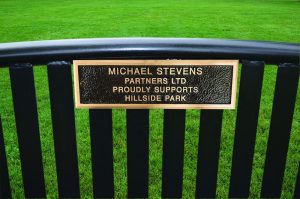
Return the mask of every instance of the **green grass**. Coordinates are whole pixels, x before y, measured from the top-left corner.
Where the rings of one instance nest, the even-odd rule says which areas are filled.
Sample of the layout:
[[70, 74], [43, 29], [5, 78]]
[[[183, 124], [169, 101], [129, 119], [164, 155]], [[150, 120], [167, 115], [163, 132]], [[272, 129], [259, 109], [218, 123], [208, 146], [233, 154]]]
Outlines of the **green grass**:
[[[300, 1], [236, 0], [226, 1], [216, 0], [212, 1], [189, 0], [185, 1], [157, 0], [140, 1], [136, 0], [93, 1], [74, 0], [70, 1], [58, 0], [47, 1], [37, 0], [0, 0], [0, 42], [7, 42], [54, 39], [108, 37], [173, 37], [218, 38], [279, 41], [300, 43]], [[34, 70], [43, 156], [47, 193], [49, 198], [57, 198], [57, 184], [49, 97], [46, 67], [36, 67]], [[14, 198], [23, 198], [24, 196], [14, 115], [10, 85], [9, 73], [7, 69], [0, 69], [0, 113], [2, 118], [11, 184]], [[275, 66], [267, 66], [265, 72], [255, 149], [251, 187], [251, 198], [259, 197], [265, 158], [272, 106], [274, 88], [277, 70]], [[186, 120], [183, 193], [184, 198], [194, 197], [200, 110], [189, 110], [186, 114]], [[127, 192], [126, 135], [125, 110], [113, 110], [113, 133], [115, 181], [115, 194], [117, 198], [125, 198]], [[150, 110], [150, 137], [149, 190], [151, 198], [159, 198], [161, 193], [162, 149], [163, 110]], [[92, 186], [90, 145], [88, 112], [84, 110], [76, 110], [76, 122], [81, 194], [83, 198], [92, 198]], [[218, 199], [228, 197], [228, 192], [236, 114], [236, 110], [225, 110], [223, 120], [217, 192]], [[282, 198], [292, 198], [297, 170], [300, 158], [300, 89], [298, 89], [296, 107], [293, 122], [283, 186]]]

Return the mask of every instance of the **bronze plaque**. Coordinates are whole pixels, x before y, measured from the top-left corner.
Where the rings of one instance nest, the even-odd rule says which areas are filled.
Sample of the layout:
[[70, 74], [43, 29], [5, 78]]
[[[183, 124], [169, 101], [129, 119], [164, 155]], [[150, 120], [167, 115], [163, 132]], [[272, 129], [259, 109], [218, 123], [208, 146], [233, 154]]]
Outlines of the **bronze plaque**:
[[93, 109], [102, 108], [108, 108], [147, 109], [151, 108], [170, 109], [234, 109], [235, 105], [237, 77], [238, 60], [74, 60], [74, 82], [76, 107]]

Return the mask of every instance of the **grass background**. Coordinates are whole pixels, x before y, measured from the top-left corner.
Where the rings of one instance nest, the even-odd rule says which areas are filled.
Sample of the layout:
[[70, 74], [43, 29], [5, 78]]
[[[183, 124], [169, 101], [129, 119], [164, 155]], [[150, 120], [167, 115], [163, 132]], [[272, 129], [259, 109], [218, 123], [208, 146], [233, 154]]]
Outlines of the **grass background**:
[[[7, 42], [54, 39], [108, 37], [173, 37], [218, 38], [279, 41], [300, 43], [300, 2], [284, 0], [273, 1], [269, 0], [232, 0], [228, 1], [216, 0], [188, 0], [184, 1], [174, 0], [155, 1], [119, 0], [108, 1], [60, 0], [45, 1], [41, 0], [0, 0], [0, 42]], [[36, 67], [34, 70], [43, 157], [47, 194], [49, 198], [57, 198], [57, 184], [49, 97], [46, 67]], [[11, 184], [14, 198], [24, 198], [20, 163], [8, 69], [0, 68], [0, 113], [2, 117]], [[265, 71], [253, 166], [253, 171], [251, 183], [251, 198], [259, 198], [260, 192], [272, 106], [274, 88], [277, 70], [276, 66], [266, 66]], [[184, 167], [183, 198], [193, 198], [195, 190], [195, 184], [200, 110], [188, 110], [186, 114], [186, 131]], [[115, 181], [115, 194], [117, 198], [125, 198], [127, 193], [126, 154], [126, 110], [113, 110], [113, 133]], [[162, 147], [163, 110], [150, 110], [150, 159], [149, 180], [150, 198], [159, 198], [161, 193]], [[92, 198], [92, 186], [90, 145], [88, 112], [84, 110], [75, 110], [76, 122], [81, 194], [83, 198]], [[228, 193], [236, 115], [236, 111], [224, 110], [223, 119], [217, 193], [218, 198], [226, 198]], [[300, 89], [298, 89], [297, 99], [283, 185], [282, 198], [292, 198], [300, 155]]]

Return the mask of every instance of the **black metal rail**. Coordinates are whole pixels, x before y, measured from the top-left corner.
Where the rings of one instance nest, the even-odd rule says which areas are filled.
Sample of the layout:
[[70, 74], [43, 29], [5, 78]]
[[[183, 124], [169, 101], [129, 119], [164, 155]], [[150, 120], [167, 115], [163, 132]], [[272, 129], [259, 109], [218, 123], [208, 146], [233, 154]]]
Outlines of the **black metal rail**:
[[263, 61], [267, 64], [294, 63], [299, 63], [300, 45], [296, 44], [273, 42], [249, 41], [211, 39], [192, 39], [170, 38], [114, 38], [110, 39], [79, 39], [25, 42], [9, 43], [0, 44], [0, 65], [4, 66], [16, 63], [46, 64], [51, 61], [58, 60], [71, 61], [75, 59], [229, 59], [250, 60]]

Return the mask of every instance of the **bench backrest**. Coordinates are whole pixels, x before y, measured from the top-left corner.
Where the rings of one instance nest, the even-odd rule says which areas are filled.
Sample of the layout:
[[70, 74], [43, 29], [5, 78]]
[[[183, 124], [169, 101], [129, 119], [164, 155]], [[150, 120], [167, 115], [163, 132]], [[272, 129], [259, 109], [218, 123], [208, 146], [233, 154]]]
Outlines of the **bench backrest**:
[[[59, 196], [63, 198], [71, 197], [76, 198], [80, 197], [73, 96], [71, 66], [72, 59], [88, 59], [239, 59], [242, 64], [240, 81], [238, 105], [230, 183], [229, 197], [248, 197], [250, 184], [263, 78], [265, 64], [277, 64], [278, 68], [268, 142], [261, 191], [261, 197], [280, 197], [291, 130], [299, 77], [299, 58], [300, 46], [295, 44], [248, 41], [219, 40], [201, 39], [106, 39], [72, 40], [14, 43], [0, 45], [0, 67], [9, 67], [16, 124], [23, 178], [25, 197], [46, 197], [39, 130], [33, 71], [33, 65], [47, 65], [54, 139]], [[99, 110], [89, 110], [92, 160], [93, 190], [94, 197], [101, 198], [109, 198], [114, 197], [114, 183], [112, 132], [112, 110]], [[126, 110], [127, 130], [128, 197], [136, 197], [143, 198], [148, 197], [149, 163], [149, 110]], [[222, 120], [222, 110], [201, 110], [196, 187], [195, 197], [216, 197], [216, 190]], [[163, 155], [162, 186], [162, 198], [175, 198], [182, 197], [183, 164], [185, 129], [185, 110], [164, 110]], [[11, 198], [11, 193], [3, 137], [2, 127], [0, 125], [0, 198]], [[295, 197], [300, 197], [300, 175], [299, 173], [295, 190]]]

